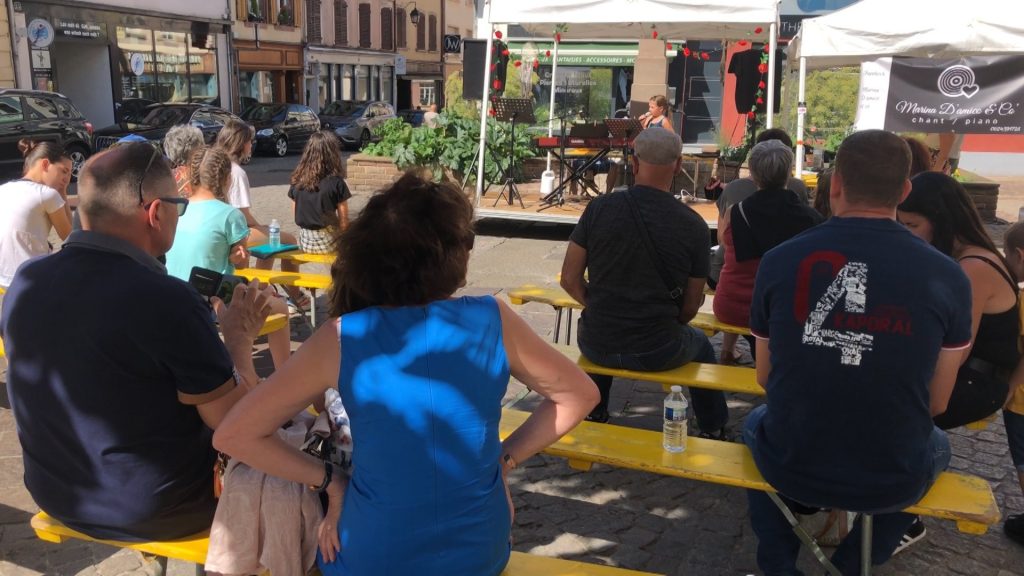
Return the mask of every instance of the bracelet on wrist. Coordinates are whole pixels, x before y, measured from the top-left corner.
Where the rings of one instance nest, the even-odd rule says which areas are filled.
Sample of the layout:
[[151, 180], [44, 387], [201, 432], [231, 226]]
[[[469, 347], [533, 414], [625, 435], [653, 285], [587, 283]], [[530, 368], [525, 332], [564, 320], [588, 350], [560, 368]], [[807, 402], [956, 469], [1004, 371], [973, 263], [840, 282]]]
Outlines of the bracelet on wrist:
[[324, 492], [332, 481], [334, 469], [333, 465], [328, 461], [323, 461], [325, 474], [322, 483], [318, 486], [309, 485], [308, 487], [311, 491], [320, 492]]

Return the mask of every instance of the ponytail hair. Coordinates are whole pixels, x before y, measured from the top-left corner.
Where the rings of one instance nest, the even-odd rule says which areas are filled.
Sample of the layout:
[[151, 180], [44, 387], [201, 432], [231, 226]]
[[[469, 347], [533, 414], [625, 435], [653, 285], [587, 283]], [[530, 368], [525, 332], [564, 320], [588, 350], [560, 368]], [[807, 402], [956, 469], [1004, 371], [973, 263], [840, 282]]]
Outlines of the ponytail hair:
[[27, 173], [40, 160], [45, 159], [54, 164], [62, 162], [70, 159], [63, 146], [51, 141], [37, 141], [29, 139], [21, 139], [18, 143], [18, 149], [24, 158], [23, 175]]
[[230, 175], [232, 166], [232, 160], [224, 150], [216, 147], [202, 146], [192, 154], [189, 164], [190, 182], [193, 189], [200, 187], [211, 191], [215, 198], [222, 201], [226, 201], [228, 190], [228, 179]]

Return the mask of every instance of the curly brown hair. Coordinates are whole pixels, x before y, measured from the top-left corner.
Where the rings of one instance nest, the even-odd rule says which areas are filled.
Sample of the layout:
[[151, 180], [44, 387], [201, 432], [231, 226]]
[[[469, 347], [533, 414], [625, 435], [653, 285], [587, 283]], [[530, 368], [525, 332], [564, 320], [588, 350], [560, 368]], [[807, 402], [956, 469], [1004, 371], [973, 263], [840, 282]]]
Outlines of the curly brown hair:
[[248, 124], [237, 120], [232, 120], [227, 122], [217, 135], [216, 146], [225, 151], [233, 162], [241, 164], [245, 159], [245, 149], [246, 145], [254, 140], [255, 134], [254, 128]]
[[291, 176], [290, 184], [298, 191], [318, 191], [319, 185], [322, 180], [329, 176], [345, 177], [345, 170], [340, 151], [340, 143], [338, 139], [333, 133], [325, 131], [318, 131], [311, 136], [296, 167]]
[[226, 201], [229, 186], [232, 163], [231, 159], [225, 151], [219, 148], [207, 146], [202, 146], [193, 153], [190, 159], [189, 166], [190, 183], [193, 190], [199, 186], [211, 191], [217, 200]]
[[390, 187], [373, 196], [358, 218], [338, 237], [336, 258], [331, 271], [333, 283], [330, 298], [331, 315], [337, 316], [374, 306], [417, 306], [450, 297], [465, 281], [470, 251], [473, 245], [473, 209], [469, 200], [456, 186], [431, 182], [413, 173], [407, 173]]

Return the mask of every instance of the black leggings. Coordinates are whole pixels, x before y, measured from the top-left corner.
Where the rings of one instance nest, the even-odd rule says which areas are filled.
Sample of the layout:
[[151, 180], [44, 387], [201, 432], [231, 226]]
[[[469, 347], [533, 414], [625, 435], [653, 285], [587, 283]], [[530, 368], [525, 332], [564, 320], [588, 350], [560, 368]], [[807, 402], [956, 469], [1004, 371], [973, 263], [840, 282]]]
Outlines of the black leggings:
[[984, 375], [964, 366], [958, 372], [957, 379], [948, 404], [947, 411], [933, 418], [936, 426], [944, 430], [959, 427], [980, 420], [997, 412], [1005, 404], [1009, 390], [1007, 378]]

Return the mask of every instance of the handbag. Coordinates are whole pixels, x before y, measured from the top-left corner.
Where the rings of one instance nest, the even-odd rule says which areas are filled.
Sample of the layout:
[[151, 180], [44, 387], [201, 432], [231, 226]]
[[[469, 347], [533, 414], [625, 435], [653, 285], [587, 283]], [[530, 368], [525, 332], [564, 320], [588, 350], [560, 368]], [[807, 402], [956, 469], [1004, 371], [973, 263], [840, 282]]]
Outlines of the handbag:
[[630, 190], [623, 192], [630, 207], [634, 222], [650, 258], [667, 289], [669, 298], [682, 310], [684, 305], [685, 290], [676, 282], [669, 275], [663, 261], [657, 251]]

